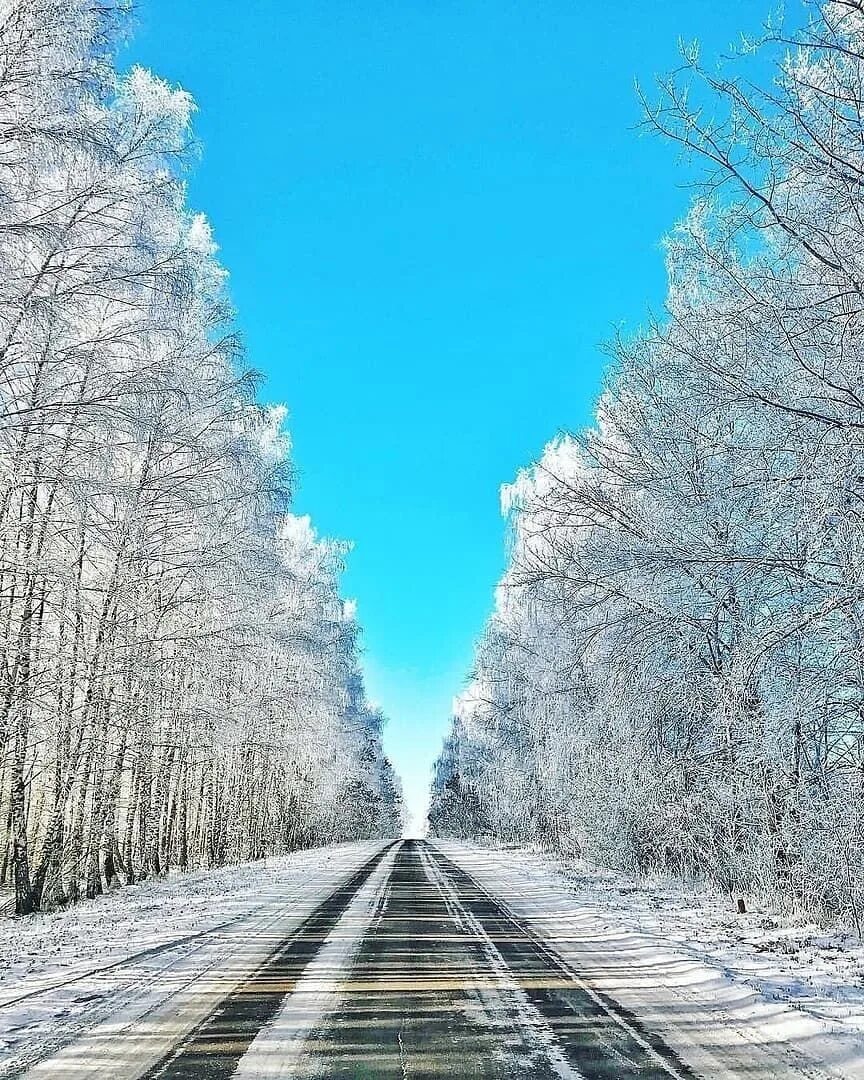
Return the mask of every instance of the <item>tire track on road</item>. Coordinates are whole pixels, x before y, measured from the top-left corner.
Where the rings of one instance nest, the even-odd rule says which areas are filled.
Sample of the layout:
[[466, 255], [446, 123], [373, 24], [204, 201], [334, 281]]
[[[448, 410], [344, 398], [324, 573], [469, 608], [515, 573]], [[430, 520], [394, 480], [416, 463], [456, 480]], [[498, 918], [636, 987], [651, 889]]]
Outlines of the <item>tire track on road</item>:
[[[201, 1024], [225, 998], [285, 944], [331, 891], [356, 875], [359, 859], [371, 860], [368, 846], [352, 864], [337, 860], [333, 870], [309, 872], [300, 880], [291, 880], [290, 890], [271, 889], [272, 895], [253, 907], [206, 929], [198, 930], [15, 996], [7, 1001], [6, 1017], [18, 1021], [4, 1028], [0, 1047], [0, 1077], [27, 1077], [65, 1080], [70, 1075], [111, 1080], [138, 1078], [157, 1062], [162, 1062], [178, 1043]], [[373, 858], [384, 854], [386, 848], [377, 846]], [[16, 1011], [12, 1001], [23, 1002]]]
[[388, 844], [360, 868], [349, 880], [332, 892], [240, 987], [228, 995], [178, 1047], [143, 1075], [143, 1080], [228, 1080], [260, 1030], [273, 1019], [307, 966], [314, 958], [356, 894], [394, 845]]
[[442, 853], [427, 845], [426, 853], [451, 883], [456, 900], [498, 955], [530, 1003], [544, 1018], [559, 1045], [588, 1080], [611, 1080], [628, 1076], [678, 1080], [699, 1080], [692, 1070], [655, 1034], [647, 1030], [626, 1010], [593, 988], [509, 909], [505, 902], [484, 889], [473, 877]]

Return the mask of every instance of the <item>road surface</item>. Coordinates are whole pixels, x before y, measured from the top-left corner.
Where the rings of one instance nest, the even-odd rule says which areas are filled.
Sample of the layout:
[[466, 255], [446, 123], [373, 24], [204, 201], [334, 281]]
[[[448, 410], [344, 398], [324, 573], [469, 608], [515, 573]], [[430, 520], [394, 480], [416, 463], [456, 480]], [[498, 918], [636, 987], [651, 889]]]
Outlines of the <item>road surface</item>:
[[[343, 852], [326, 889], [310, 879], [310, 900], [300, 915], [294, 902], [236, 930], [215, 929], [239, 934], [217, 965], [200, 960], [198, 969], [190, 968], [188, 949], [205, 958], [208, 934], [192, 934], [180, 942], [187, 959], [168, 967], [166, 946], [132, 958], [126, 975], [158, 962], [158, 985], [175, 969], [176, 987], [152, 1007], [107, 1011], [101, 1022], [22, 1069], [3, 1074], [45, 1079], [109, 1077], [113, 1080], [265, 1080], [276, 1077], [429, 1080], [452, 1077], [477, 1078], [616, 1080], [714, 1077], [825, 1076], [821, 1071], [758, 1066], [746, 1045], [738, 1061], [727, 1045], [728, 1072], [715, 1055], [710, 1068], [693, 1071], [676, 1052], [645, 1024], [590, 984], [511, 910], [506, 897], [492, 896], [475, 878], [432, 843], [408, 840], [358, 850], [353, 863]], [[98, 999], [99, 975], [92, 975], [73, 992]], [[718, 1027], [706, 1018], [689, 1026], [696, 1033]], [[667, 1013], [681, 1016], [669, 997]]]
[[246, 983], [233, 992], [173, 1053], [146, 1073], [148, 1080], [178, 1080], [268, 1077], [524, 1078], [579, 1077], [596, 1080], [633, 1076], [651, 1080], [692, 1075], [662, 1043], [606, 1002], [579, 986], [559, 960], [453, 863], [422, 841], [403, 841], [374, 857], [328, 898]]

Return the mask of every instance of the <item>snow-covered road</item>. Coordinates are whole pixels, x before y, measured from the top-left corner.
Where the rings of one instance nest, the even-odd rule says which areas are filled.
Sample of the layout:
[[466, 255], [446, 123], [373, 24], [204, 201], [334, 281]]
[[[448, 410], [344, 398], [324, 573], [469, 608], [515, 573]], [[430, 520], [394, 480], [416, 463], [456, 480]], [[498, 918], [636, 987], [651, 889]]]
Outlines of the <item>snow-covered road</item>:
[[864, 1077], [864, 1043], [854, 1033], [832, 1030], [787, 1004], [758, 999], [692, 952], [641, 932], [581, 897], [562, 879], [527, 857], [452, 844], [405, 841], [390, 845], [358, 844], [136, 888], [68, 912], [0, 927], [5, 979], [0, 980], [0, 1076], [148, 1078], [382, 1077], [643, 1078], [740, 1077]]

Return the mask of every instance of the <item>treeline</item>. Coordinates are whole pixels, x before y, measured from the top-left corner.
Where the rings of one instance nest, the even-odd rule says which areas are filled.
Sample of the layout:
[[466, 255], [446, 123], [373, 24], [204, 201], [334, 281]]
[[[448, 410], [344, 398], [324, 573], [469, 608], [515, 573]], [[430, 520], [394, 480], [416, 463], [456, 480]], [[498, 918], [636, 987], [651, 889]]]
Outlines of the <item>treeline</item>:
[[310, 845], [399, 831], [399, 785], [380, 745], [381, 718], [363, 696], [353, 611], [338, 595], [340, 549], [316, 538], [307, 520], [288, 513], [290, 490], [282, 410], [256, 406], [252, 377], [242, 366], [209, 227], [186, 208], [181, 175], [190, 142], [191, 100], [139, 68], [120, 78], [112, 64], [113, 45], [124, 28], [124, 7], [83, 0], [11, 0], [0, 8], [0, 712], [0, 824], [5, 830], [0, 883], [14, 886], [17, 910], [24, 914], [177, 867], [210, 866]]
[[811, 22], [796, 36], [770, 31], [757, 47], [774, 65], [771, 85], [742, 80], [705, 71], [694, 52], [647, 106], [649, 123], [708, 166], [702, 193], [668, 241], [669, 290], [666, 314], [634, 340], [619, 342], [593, 428], [580, 437], [561, 437], [506, 491], [513, 529], [509, 564], [437, 769], [430, 819], [434, 833], [548, 846], [632, 871], [662, 871], [712, 880], [728, 890], [758, 893], [791, 908], [862, 924], [864, 905], [864, 115], [864, 3], [841, 0], [811, 8]]

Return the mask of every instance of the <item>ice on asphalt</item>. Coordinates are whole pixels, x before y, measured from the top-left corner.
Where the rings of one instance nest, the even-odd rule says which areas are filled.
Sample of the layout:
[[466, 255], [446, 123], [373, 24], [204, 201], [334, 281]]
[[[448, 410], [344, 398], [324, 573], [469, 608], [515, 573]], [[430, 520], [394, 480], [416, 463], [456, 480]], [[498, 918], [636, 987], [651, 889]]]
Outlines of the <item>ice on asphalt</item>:
[[435, 841], [436, 846], [470, 873], [489, 892], [504, 899], [512, 912], [555, 948], [590, 985], [637, 1016], [649, 1030], [655, 1031], [696, 1071], [712, 1077], [751, 1075], [790, 1075], [864, 1077], [864, 944], [855, 937], [755, 908], [739, 916], [729, 898], [691, 884], [655, 879], [641, 880], [537, 852], [486, 849], [456, 842]]
[[71, 1044], [76, 1038], [104, 1023], [119, 1031], [139, 1021], [185, 985], [223, 967], [236, 949], [247, 922], [254, 926], [283, 910], [299, 922], [363, 861], [382, 847], [378, 841], [305, 851], [228, 868], [179, 873], [129, 886], [63, 910], [20, 918], [0, 919], [0, 1077], [10, 1076]]

